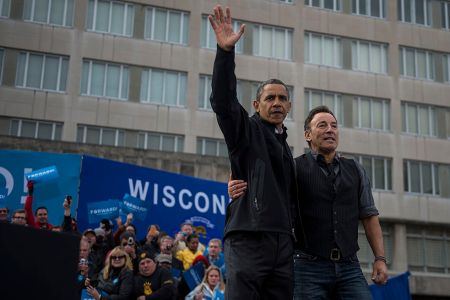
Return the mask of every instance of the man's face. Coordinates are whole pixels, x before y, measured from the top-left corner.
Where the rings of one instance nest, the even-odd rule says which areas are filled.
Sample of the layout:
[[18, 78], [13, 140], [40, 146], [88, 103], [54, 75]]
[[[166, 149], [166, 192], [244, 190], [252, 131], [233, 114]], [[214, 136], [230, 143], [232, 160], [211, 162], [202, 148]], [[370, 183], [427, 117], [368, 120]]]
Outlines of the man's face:
[[96, 243], [96, 235], [91, 232], [89, 232], [85, 234], [85, 236], [87, 240], [87, 241], [91, 247]]
[[167, 238], [161, 240], [160, 248], [160, 252], [163, 253], [170, 254], [173, 247], [173, 241], [174, 240]]
[[142, 275], [147, 276], [149, 276], [153, 274], [156, 268], [156, 264], [153, 260], [149, 258], [144, 258], [146, 259], [141, 260], [139, 264], [139, 271]]
[[80, 258], [88, 259], [89, 253], [89, 244], [87, 243], [80, 243], [79, 255], [79, 259]]
[[12, 219], [11, 223], [19, 225], [26, 225], [26, 218], [25, 213], [15, 213]]
[[199, 239], [197, 238], [193, 238], [187, 243], [187, 247], [193, 252], [196, 252], [198, 247], [199, 241]]
[[214, 242], [210, 242], [208, 248], [208, 252], [210, 256], [215, 258], [218, 257], [219, 254], [221, 250], [217, 241], [212, 241]]
[[45, 209], [42, 208], [37, 210], [36, 215], [38, 222], [42, 224], [47, 224], [48, 222], [48, 214], [46, 209]]
[[181, 229], [181, 230], [186, 236], [192, 234], [193, 232], [193, 227], [190, 225], [183, 225]]
[[311, 142], [311, 149], [318, 153], [325, 155], [326, 154], [334, 153], [338, 147], [339, 139], [338, 125], [336, 119], [329, 113], [322, 112], [316, 114], [313, 118], [310, 123], [310, 129], [305, 132], [305, 139]]
[[8, 220], [8, 209], [6, 208], [0, 208], [0, 221], [4, 221]]
[[283, 122], [289, 111], [291, 107], [291, 103], [288, 98], [288, 94], [286, 88], [281, 84], [266, 84], [264, 88], [259, 100], [253, 101], [253, 105], [255, 109], [255, 111], [259, 113], [260, 117], [266, 121], [274, 125], [278, 128], [281, 128]]

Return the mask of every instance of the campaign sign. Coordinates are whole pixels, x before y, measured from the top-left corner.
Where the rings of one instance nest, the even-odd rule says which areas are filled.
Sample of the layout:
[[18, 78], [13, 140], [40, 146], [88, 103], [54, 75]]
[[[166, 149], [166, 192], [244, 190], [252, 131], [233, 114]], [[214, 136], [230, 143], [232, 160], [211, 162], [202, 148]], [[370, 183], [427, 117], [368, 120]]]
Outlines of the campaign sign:
[[56, 166], [52, 166], [48, 167], [33, 171], [24, 175], [28, 181], [33, 181], [33, 183], [36, 183], [50, 181], [59, 177], [58, 172]]
[[135, 197], [133, 197], [128, 194], [126, 194], [123, 199], [122, 208], [122, 213], [128, 214], [129, 213], [133, 213], [133, 217], [138, 220], [144, 221], [146, 218], [148, 209], [146, 208], [144, 204], [145, 202]]
[[[222, 238], [226, 208], [230, 200], [228, 196], [226, 184], [133, 165], [114, 161], [87, 156], [83, 156], [80, 180], [80, 188], [79, 192], [80, 202], [78, 209], [78, 225], [81, 230], [98, 226], [98, 223], [89, 218], [88, 209], [88, 203], [93, 202], [105, 201], [109, 199], [122, 199], [125, 194], [131, 195], [122, 202], [122, 210], [130, 210], [131, 206], [127, 206], [126, 203], [132, 203], [140, 210], [132, 222], [137, 228], [137, 235], [139, 239], [145, 238], [149, 224], [156, 224], [160, 226], [161, 230], [173, 236], [180, 230], [180, 223], [191, 222], [199, 236], [202, 243], [206, 243], [210, 238]], [[147, 211], [144, 219], [144, 207]]]
[[78, 193], [81, 159], [81, 155], [54, 153], [46, 153], [29, 151], [7, 150], [0, 150], [0, 189], [6, 189], [7, 193], [1, 193], [6, 196], [6, 205], [11, 212], [19, 208], [23, 208], [27, 194], [27, 183], [26, 174], [29, 174], [36, 170], [47, 168], [53, 165], [54, 171], [48, 170], [48, 175], [52, 176], [59, 175], [46, 183], [34, 184], [33, 205], [33, 211], [38, 207], [43, 206], [48, 207], [49, 223], [58, 225], [62, 223], [64, 211], [62, 207], [63, 202], [66, 195], [72, 195], [72, 216], [76, 217], [76, 210], [78, 203]]
[[98, 223], [103, 219], [108, 219], [113, 220], [119, 216], [119, 200], [106, 200], [108, 201], [92, 202], [87, 203], [88, 214], [89, 224]]

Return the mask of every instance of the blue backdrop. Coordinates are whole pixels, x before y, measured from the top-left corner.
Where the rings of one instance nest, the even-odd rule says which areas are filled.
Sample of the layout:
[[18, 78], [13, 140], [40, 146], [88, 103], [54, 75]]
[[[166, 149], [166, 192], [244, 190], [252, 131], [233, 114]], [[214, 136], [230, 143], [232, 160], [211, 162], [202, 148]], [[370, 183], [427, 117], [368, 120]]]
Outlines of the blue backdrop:
[[[102, 206], [106, 212], [116, 213], [112, 207], [117, 201], [124, 203], [124, 196], [129, 203], [123, 209], [133, 207], [142, 212], [140, 218], [135, 218], [133, 222], [137, 227], [137, 233], [139, 238], [145, 237], [149, 224], [158, 224], [162, 230], [173, 236], [179, 230], [180, 224], [187, 221], [192, 222], [203, 243], [212, 238], [222, 238], [223, 232], [225, 210], [229, 200], [225, 184], [132, 165], [88, 156], [83, 156], [80, 182], [78, 216], [78, 225], [82, 229], [99, 227], [98, 219], [93, 214], [99, 212]], [[107, 208], [109, 202], [112, 206]]]
[[77, 196], [78, 192], [81, 155], [50, 153], [43, 153], [28, 151], [0, 150], [0, 206], [6, 205], [12, 213], [16, 208], [23, 208], [27, 193], [25, 174], [29, 173], [34, 170], [45, 168], [51, 166], [56, 166], [58, 173], [58, 177], [46, 182], [35, 183], [34, 192], [33, 210], [40, 206], [47, 206], [49, 214], [49, 222], [52, 224], [61, 225], [63, 217], [63, 209], [62, 205], [66, 194], [73, 195], [72, 215], [75, 215], [75, 210], [78, 200]]

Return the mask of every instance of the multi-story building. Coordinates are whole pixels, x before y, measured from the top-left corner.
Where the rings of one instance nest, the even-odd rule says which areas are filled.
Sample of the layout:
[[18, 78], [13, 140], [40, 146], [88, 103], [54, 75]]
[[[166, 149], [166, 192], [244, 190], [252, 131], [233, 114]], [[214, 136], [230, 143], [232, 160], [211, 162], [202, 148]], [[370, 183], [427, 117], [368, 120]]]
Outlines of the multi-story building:
[[[323, 103], [333, 109], [339, 121], [341, 135], [340, 152], [359, 159], [372, 179], [374, 197], [381, 214], [390, 274], [411, 270], [411, 287], [415, 299], [450, 299], [450, 0], [224, 0], [218, 2], [231, 7], [235, 27], [246, 24], [246, 33], [236, 47], [238, 94], [243, 106], [252, 114], [251, 101], [259, 81], [277, 77], [290, 85], [294, 107], [286, 123], [289, 130], [289, 142], [297, 156], [308, 148], [303, 138], [303, 122], [309, 109]], [[86, 0], [0, 0], [0, 120], [1, 148], [29, 149], [64, 152], [84, 152], [225, 182], [228, 172], [225, 143], [209, 104], [210, 83], [216, 43], [207, 18], [216, 2], [208, 0], [145, 0], [124, 1]], [[365, 271], [369, 273], [372, 257], [361, 229], [359, 257]]]

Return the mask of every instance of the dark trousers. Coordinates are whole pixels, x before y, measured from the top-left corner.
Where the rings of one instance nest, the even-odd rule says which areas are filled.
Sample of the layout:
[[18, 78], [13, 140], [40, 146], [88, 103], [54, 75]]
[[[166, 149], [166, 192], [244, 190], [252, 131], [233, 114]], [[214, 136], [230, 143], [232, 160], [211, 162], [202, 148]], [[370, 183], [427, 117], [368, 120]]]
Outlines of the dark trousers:
[[294, 256], [295, 270], [295, 291], [294, 300], [371, 300], [372, 298], [368, 285], [360, 267], [356, 254], [346, 258], [335, 261], [307, 254], [297, 250]]
[[247, 300], [272, 299], [293, 299], [293, 243], [290, 235], [286, 234], [266, 232], [236, 232], [228, 235], [225, 240], [224, 245], [224, 249], [227, 278], [225, 293], [225, 300], [234, 300], [238, 299]]

